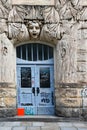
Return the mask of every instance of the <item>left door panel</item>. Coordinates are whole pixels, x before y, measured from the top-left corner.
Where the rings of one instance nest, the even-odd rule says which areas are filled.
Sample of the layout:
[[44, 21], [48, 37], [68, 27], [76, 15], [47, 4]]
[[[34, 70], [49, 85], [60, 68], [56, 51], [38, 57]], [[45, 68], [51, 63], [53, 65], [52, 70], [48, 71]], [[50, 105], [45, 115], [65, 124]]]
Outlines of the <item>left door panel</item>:
[[17, 67], [17, 107], [19, 108], [23, 108], [24, 110], [24, 114], [27, 115], [34, 115], [36, 114], [35, 99], [35, 79], [34, 75], [35, 71], [34, 67], [20, 66], [19, 64]]

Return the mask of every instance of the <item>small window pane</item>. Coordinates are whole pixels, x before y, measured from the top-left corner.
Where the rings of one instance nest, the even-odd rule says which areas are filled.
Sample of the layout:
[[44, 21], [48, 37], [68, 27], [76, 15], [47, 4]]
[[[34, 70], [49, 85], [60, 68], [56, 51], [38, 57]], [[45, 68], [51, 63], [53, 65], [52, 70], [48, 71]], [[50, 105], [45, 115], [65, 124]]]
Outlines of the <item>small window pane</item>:
[[31, 44], [28, 44], [27, 46], [28, 56], [28, 60], [31, 61], [32, 61], [32, 57], [31, 48]]
[[37, 44], [32, 44], [33, 46], [33, 61], [37, 61]]
[[25, 60], [32, 61], [36, 61], [41, 60], [39, 61], [46, 60], [53, 58], [53, 48], [46, 45], [33, 43], [34, 44], [29, 44], [23, 45], [19, 47], [17, 47], [16, 54], [17, 52], [17, 57], [20, 58], [24, 59]]
[[38, 59], [41, 60], [42, 60], [42, 45], [40, 44], [38, 44]]
[[24, 67], [22, 67], [21, 70], [21, 87], [24, 88], [30, 88], [31, 86], [31, 68], [29, 67], [30, 68]]
[[40, 68], [40, 87], [43, 88], [50, 88], [50, 68]]
[[22, 45], [22, 59], [25, 59], [26, 61], [26, 45]]
[[48, 46], [44, 45], [44, 52], [43, 50], [44, 54], [44, 60], [47, 60], [48, 58]]
[[49, 47], [49, 59], [52, 58], [53, 58], [53, 48], [51, 47]]
[[20, 47], [17, 47], [16, 52], [18, 58], [21, 58], [21, 51]]

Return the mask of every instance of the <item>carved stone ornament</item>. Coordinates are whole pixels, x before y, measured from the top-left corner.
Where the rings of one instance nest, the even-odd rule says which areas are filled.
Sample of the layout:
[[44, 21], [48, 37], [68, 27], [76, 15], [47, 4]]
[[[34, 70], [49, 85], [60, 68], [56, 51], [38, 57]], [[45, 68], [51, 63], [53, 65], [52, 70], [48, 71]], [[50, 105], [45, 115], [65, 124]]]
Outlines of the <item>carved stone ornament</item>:
[[74, 0], [70, 1], [66, 0], [55, 0], [55, 6], [38, 6], [20, 5], [12, 5], [10, 0], [0, 0], [0, 33], [4, 33], [5, 32], [8, 38], [9, 39], [14, 43], [23, 41], [36, 40], [36, 39], [39, 40], [51, 42], [55, 42], [60, 39], [61, 39], [62, 34], [60, 27], [60, 23], [62, 23], [62, 20], [77, 20], [80, 16], [79, 17], [78, 12], [83, 12], [83, 8], [79, 4], [81, 0]]
[[10, 11], [8, 17], [8, 38], [12, 40], [13, 42], [14, 43], [19, 41], [19, 42], [23, 41], [36, 40], [49, 41], [49, 42], [54, 40], [52, 39], [54, 39], [58, 40], [60, 37], [60, 31], [59, 26], [60, 28], [59, 19], [59, 15], [57, 11], [56, 11], [54, 7], [37, 7], [31, 6], [33, 7], [29, 6], [13, 6], [13, 7]]
[[30, 36], [31, 39], [37, 39], [39, 37], [41, 29], [41, 22], [34, 20], [33, 21], [29, 21], [28, 25], [28, 29]]

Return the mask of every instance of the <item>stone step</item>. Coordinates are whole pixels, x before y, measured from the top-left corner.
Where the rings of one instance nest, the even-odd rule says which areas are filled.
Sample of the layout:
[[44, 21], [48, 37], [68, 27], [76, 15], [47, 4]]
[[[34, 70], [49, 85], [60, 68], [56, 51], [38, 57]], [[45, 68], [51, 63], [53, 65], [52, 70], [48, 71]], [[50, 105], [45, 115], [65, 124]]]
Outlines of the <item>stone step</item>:
[[4, 118], [0, 118], [0, 122], [3, 121], [12, 121], [10, 122], [15, 121], [25, 121], [32, 122], [30, 121], [37, 122], [60, 122], [65, 121], [66, 122], [75, 121], [80, 122], [78, 121], [83, 121], [83, 119], [79, 118], [68, 118], [64, 117], [52, 116], [39, 116], [41, 115], [37, 116], [33, 116], [32, 115], [28, 116], [20, 116], [10, 117]]

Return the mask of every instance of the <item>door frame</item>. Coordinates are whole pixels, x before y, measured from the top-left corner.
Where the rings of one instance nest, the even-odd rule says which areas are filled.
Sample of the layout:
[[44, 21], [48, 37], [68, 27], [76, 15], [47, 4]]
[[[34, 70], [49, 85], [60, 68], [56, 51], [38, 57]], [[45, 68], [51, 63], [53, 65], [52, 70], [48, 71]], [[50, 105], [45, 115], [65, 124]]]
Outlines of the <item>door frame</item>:
[[[53, 47], [53, 58], [52, 59], [46, 60], [45, 61], [43, 60], [43, 61], [27, 61], [27, 60], [23, 60], [24, 59], [16, 58], [16, 67], [17, 65], [35, 65], [36, 64], [36, 65], [43, 65], [44, 64], [44, 65], [53, 65], [54, 68], [56, 67], [54, 66], [54, 60], [55, 60], [55, 53], [54, 53], [54, 50], [55, 48], [53, 47], [53, 45], [51, 44], [51, 47]], [[46, 44], [46, 43], [40, 42], [40, 44], [44, 44], [50, 46], [50, 44], [49, 43]], [[56, 78], [54, 76], [55, 75], [55, 71], [54, 71], [54, 75], [53, 76], [54, 79]], [[54, 81], [54, 89], [55, 89], [55, 81]], [[33, 43], [39, 43], [37, 41]], [[20, 44], [20, 46], [25, 44]], [[54, 91], [54, 96], [55, 96], [55, 91]], [[16, 81], [17, 81], [17, 78], [16, 78]], [[55, 110], [55, 107], [54, 107], [54, 110]], [[33, 44], [32, 42], [30, 44], [32, 43]], [[54, 101], [54, 102], [56, 102]], [[28, 42], [29, 43], [29, 42]], [[26, 44], [26, 43], [25, 43]]]

